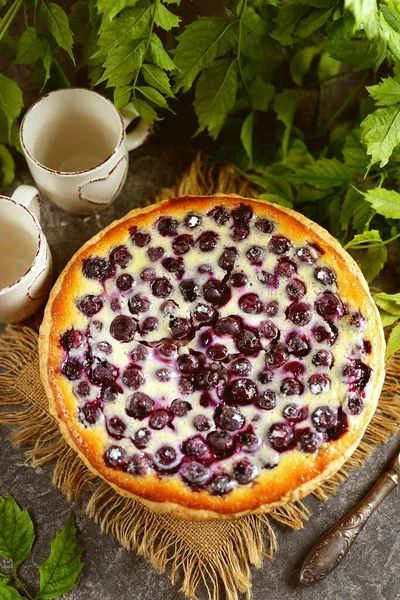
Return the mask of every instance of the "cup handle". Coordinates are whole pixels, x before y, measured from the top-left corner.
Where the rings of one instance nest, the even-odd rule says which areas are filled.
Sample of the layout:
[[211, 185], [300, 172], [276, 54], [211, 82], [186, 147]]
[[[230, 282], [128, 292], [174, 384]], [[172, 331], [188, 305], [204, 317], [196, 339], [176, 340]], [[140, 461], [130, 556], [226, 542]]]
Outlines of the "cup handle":
[[[128, 152], [142, 145], [147, 140], [151, 133], [152, 129], [152, 124], [147, 122], [141, 117], [138, 124], [134, 130], [126, 134], [126, 137]], [[123, 121], [125, 130], [131, 122], [136, 118], [140, 116], [131, 102], [124, 107], [120, 111]]]
[[12, 199], [23, 206], [25, 206], [39, 221], [41, 215], [40, 200], [40, 196], [39, 192], [35, 187], [28, 185], [19, 185], [16, 189], [12, 195]]

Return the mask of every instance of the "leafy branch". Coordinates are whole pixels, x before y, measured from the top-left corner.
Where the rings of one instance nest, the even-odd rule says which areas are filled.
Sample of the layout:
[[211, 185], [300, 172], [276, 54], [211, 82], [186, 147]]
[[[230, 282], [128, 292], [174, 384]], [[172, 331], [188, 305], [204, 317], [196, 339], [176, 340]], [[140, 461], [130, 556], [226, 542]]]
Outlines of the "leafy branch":
[[51, 544], [51, 552], [47, 560], [39, 567], [40, 583], [39, 589], [36, 595], [32, 596], [18, 576], [18, 567], [30, 556], [35, 537], [32, 521], [26, 509], [21, 510], [11, 495], [6, 498], [0, 496], [0, 555], [11, 562], [11, 572], [7, 574], [0, 574], [0, 596], [2, 600], [48, 600], [56, 598], [69, 592], [75, 587], [77, 578], [82, 568], [81, 551], [76, 542], [74, 518], [71, 514], [65, 527], [54, 539]]

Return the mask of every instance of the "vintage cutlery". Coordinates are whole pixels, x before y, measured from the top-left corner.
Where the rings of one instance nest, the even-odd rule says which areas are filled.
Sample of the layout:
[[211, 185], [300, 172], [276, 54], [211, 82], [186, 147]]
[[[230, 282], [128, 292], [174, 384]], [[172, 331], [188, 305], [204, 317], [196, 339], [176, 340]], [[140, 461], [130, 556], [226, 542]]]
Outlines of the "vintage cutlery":
[[300, 574], [300, 583], [304, 585], [310, 585], [326, 577], [340, 564], [347, 554], [371, 515], [382, 503], [385, 499], [400, 483], [400, 453], [397, 453], [387, 469], [372, 488], [356, 507], [319, 539], [307, 556], [302, 566]]

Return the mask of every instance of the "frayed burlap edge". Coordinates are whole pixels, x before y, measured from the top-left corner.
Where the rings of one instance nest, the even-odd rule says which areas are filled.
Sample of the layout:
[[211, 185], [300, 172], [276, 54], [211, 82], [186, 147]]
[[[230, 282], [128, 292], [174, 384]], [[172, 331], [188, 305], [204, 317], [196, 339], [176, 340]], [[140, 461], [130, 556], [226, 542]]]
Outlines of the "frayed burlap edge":
[[[9, 326], [0, 339], [0, 364], [3, 370], [0, 376], [0, 423], [11, 425], [10, 439], [14, 444], [28, 446], [27, 457], [33, 464], [42, 466], [50, 461], [54, 461], [53, 482], [73, 501], [85, 491], [91, 492], [85, 510], [100, 526], [103, 531], [111, 532], [126, 549], [135, 551], [146, 558], [162, 573], [168, 566], [172, 584], [180, 580], [182, 593], [195, 599], [199, 587], [204, 586], [210, 600], [220, 600], [222, 589], [227, 600], [237, 600], [242, 593], [247, 600], [251, 595], [251, 567], [260, 567], [263, 555], [272, 558], [277, 546], [271, 519], [294, 529], [300, 529], [311, 514], [300, 501], [275, 510], [268, 515], [255, 515], [232, 521], [214, 521], [206, 523], [190, 523], [152, 512], [136, 501], [122, 497], [91, 473], [61, 437], [57, 423], [49, 413], [44, 392], [38, 377], [37, 334], [32, 328], [21, 326]], [[372, 452], [377, 444], [383, 444], [395, 432], [400, 421], [400, 384], [398, 374], [400, 370], [400, 355], [394, 357], [388, 362], [386, 380], [377, 410], [358, 448], [338, 473], [315, 491], [314, 495], [321, 500], [326, 500], [348, 476], [350, 470], [359, 467]], [[172, 189], [164, 190], [157, 199], [188, 194], [236, 193], [245, 196], [253, 196], [254, 188], [230, 167], [218, 169], [213, 165], [204, 165], [198, 156], [182, 180]]]

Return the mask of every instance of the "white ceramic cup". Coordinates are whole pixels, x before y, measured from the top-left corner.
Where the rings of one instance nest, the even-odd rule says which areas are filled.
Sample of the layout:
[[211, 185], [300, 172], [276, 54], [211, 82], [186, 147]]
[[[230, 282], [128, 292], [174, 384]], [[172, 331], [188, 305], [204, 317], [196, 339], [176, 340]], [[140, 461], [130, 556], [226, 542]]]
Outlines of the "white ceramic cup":
[[151, 133], [151, 125], [140, 119], [137, 126], [132, 132], [126, 133], [125, 129], [131, 121], [139, 116], [131, 104], [118, 112], [111, 102], [101, 95], [90, 90], [78, 88], [55, 90], [40, 99], [26, 112], [21, 124], [20, 133], [21, 144], [32, 176], [42, 193], [56, 204], [70, 212], [81, 215], [87, 215], [103, 210], [116, 199], [125, 181], [128, 168], [128, 152], [144, 143]]
[[21, 185], [16, 190], [11, 198], [0, 195], [0, 323], [13, 323], [24, 319], [33, 314], [46, 299], [50, 290], [52, 281], [52, 262], [49, 248], [39, 222], [40, 218], [40, 197], [37, 189], [27, 185]]

